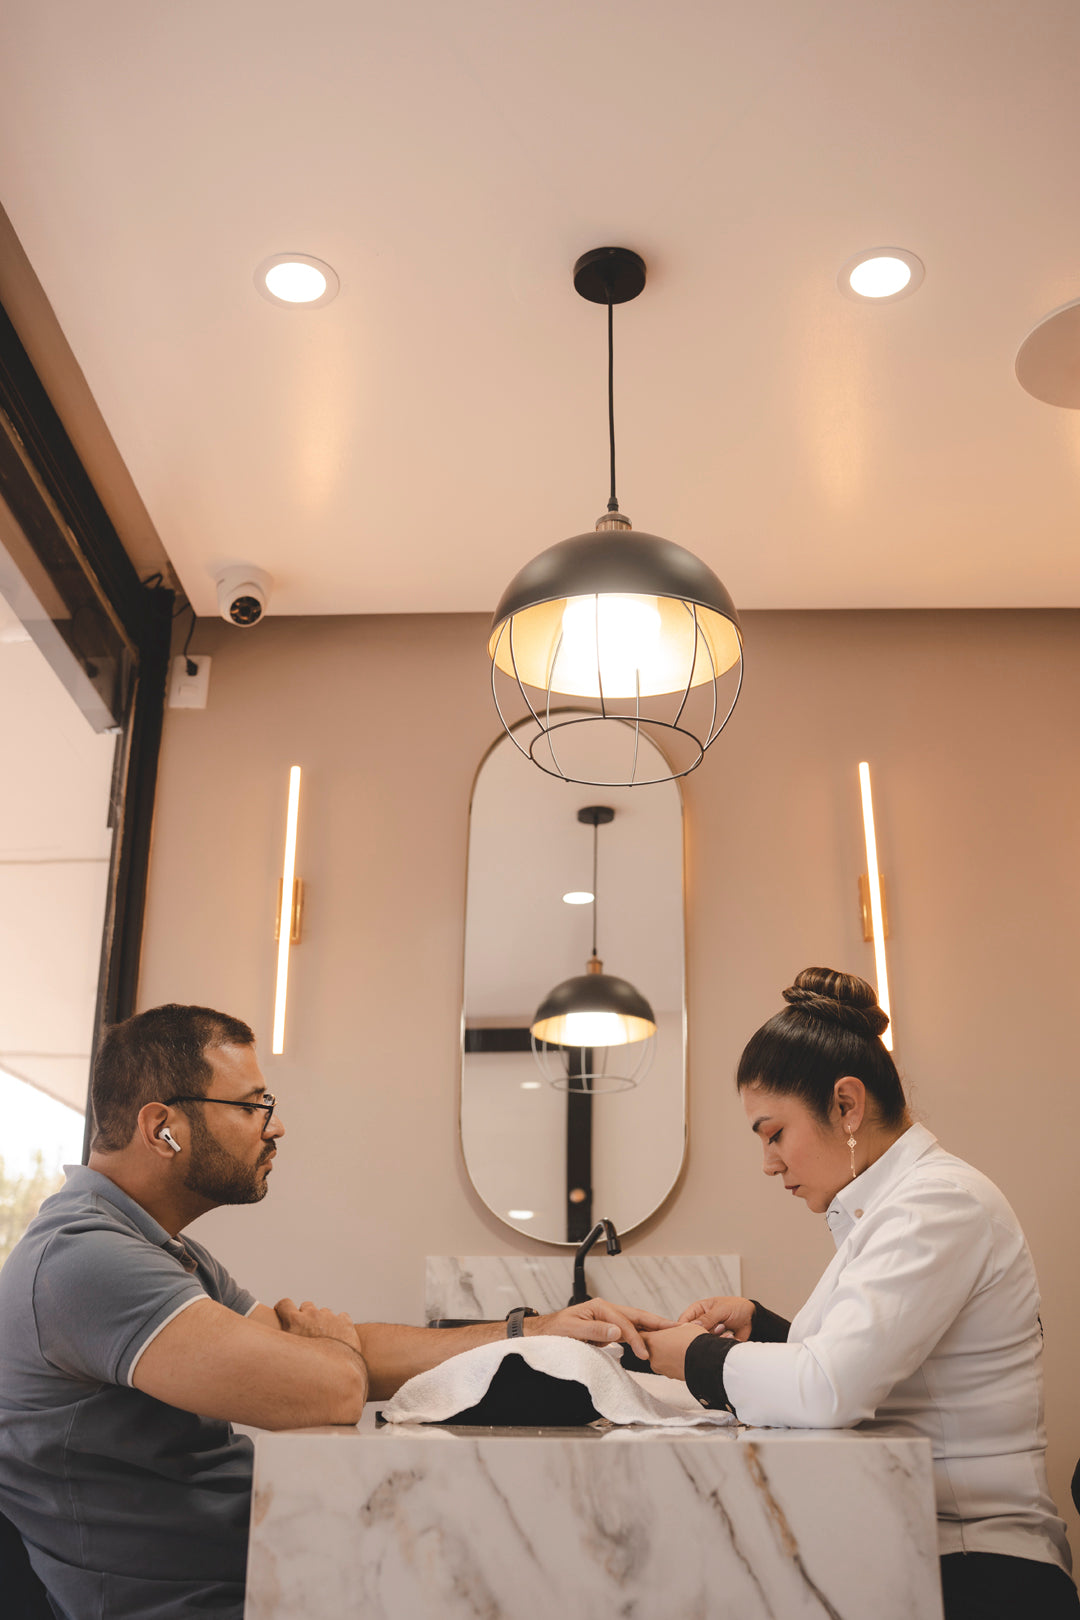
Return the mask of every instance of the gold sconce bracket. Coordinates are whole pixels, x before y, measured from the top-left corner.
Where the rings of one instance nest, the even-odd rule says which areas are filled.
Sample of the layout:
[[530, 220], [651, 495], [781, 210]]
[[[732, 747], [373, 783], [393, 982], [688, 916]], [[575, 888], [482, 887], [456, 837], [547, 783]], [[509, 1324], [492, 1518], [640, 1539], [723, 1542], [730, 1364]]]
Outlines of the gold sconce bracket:
[[[303, 906], [303, 882], [299, 879], [294, 879], [290, 920], [290, 944], [300, 943]], [[278, 880], [277, 907], [274, 931], [274, 941], [280, 941], [283, 891], [283, 880]]]
[[[859, 899], [864, 941], [869, 942], [873, 940], [872, 914], [869, 879], [868, 874], [861, 874], [858, 880]], [[890, 937], [890, 933], [885, 882], [883, 875], [879, 873], [882, 913], [883, 932], [886, 939]]]

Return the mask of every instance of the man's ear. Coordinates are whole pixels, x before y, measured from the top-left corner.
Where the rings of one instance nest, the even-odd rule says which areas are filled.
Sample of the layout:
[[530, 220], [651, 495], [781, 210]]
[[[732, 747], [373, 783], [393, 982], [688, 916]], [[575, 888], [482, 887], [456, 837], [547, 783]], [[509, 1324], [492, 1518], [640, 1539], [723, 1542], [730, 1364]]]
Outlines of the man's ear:
[[834, 1100], [839, 1112], [840, 1122], [848, 1133], [856, 1134], [866, 1118], [867, 1095], [864, 1083], [856, 1077], [844, 1076], [837, 1080], [834, 1087]]
[[137, 1117], [136, 1133], [151, 1152], [170, 1161], [176, 1152], [161, 1138], [160, 1132], [170, 1124], [171, 1112], [165, 1105], [156, 1102], [144, 1105]]

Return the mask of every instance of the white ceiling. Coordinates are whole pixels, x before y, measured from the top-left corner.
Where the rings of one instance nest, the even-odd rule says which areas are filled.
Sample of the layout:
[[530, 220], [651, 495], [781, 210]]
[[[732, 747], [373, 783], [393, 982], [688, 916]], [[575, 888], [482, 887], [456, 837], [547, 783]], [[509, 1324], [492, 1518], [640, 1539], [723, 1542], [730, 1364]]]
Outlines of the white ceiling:
[[[612, 242], [636, 247], [650, 266], [646, 294], [616, 315], [620, 497], [637, 526], [685, 543], [713, 565], [742, 607], [1080, 605], [1080, 418], [1027, 397], [1012, 375], [1016, 348], [1046, 312], [1080, 295], [1080, 212], [1075, 205], [1080, 112], [1080, 11], [1072, 0], [858, 0], [651, 0], [433, 0], [390, 6], [363, 0], [184, 0], [6, 0], [0, 34], [0, 195], [177, 570], [200, 612], [214, 612], [213, 568], [252, 560], [276, 576], [276, 613], [488, 610], [529, 555], [591, 525], [607, 498], [603, 312], [574, 295], [569, 270], [581, 251]], [[836, 272], [859, 249], [905, 246], [926, 262], [923, 288], [893, 305], [859, 305], [837, 293]], [[281, 309], [255, 293], [255, 264], [281, 250], [325, 258], [341, 276], [341, 296], [323, 309]]]

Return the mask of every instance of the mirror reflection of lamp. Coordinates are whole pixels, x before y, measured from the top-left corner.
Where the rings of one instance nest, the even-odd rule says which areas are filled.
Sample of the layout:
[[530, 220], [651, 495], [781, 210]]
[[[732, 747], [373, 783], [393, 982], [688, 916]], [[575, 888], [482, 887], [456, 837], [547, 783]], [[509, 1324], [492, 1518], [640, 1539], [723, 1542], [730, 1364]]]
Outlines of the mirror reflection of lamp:
[[[628, 980], [606, 973], [597, 946], [598, 881], [598, 828], [614, 821], [615, 810], [608, 806], [588, 806], [577, 811], [577, 821], [593, 827], [593, 911], [592, 952], [584, 974], [565, 980], [553, 988], [538, 1007], [529, 1030], [534, 1057], [551, 1085], [559, 1089], [595, 1094], [629, 1089], [637, 1085], [649, 1068], [655, 1047], [656, 1017], [647, 999]], [[636, 1046], [632, 1064], [615, 1065], [611, 1050]], [[555, 1066], [559, 1057], [566, 1061]]]

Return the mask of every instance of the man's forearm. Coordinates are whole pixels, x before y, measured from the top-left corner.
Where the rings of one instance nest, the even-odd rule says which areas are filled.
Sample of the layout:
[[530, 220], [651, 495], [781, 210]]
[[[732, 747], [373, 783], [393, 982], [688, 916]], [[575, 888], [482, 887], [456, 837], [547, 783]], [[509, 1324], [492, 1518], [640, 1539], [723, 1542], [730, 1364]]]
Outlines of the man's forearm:
[[[450, 1357], [469, 1349], [506, 1338], [506, 1322], [497, 1321], [450, 1329], [425, 1328], [383, 1323], [356, 1324], [370, 1381], [370, 1395], [377, 1399], [388, 1399], [410, 1378], [439, 1364]], [[527, 1324], [539, 1319], [529, 1318]]]
[[303, 1427], [325, 1424], [348, 1425], [359, 1421], [369, 1390], [369, 1370], [360, 1351], [339, 1339], [327, 1336], [290, 1336], [302, 1358], [296, 1378], [273, 1421], [261, 1423], [262, 1427], [280, 1428]]
[[[311, 1344], [322, 1347], [324, 1354], [329, 1353], [340, 1360], [343, 1356], [360, 1380], [359, 1397], [361, 1410], [368, 1397], [371, 1382], [370, 1371], [362, 1351], [342, 1340], [330, 1337], [320, 1339], [311, 1339]], [[358, 1411], [356, 1417], [346, 1421], [357, 1421], [360, 1415]], [[348, 1397], [351, 1402], [355, 1397], [355, 1392]]]

